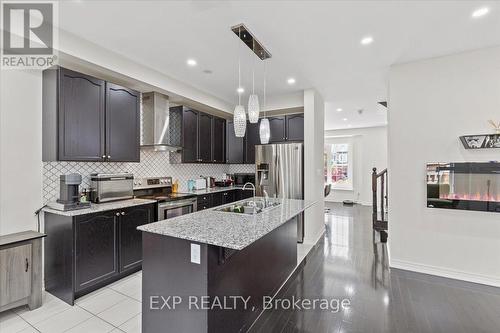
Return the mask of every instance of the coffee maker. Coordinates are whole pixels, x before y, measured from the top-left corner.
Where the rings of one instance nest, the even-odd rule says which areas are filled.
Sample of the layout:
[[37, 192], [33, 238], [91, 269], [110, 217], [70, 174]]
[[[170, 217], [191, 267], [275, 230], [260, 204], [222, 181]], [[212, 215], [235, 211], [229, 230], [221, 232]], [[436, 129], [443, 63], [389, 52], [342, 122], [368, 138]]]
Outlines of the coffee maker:
[[90, 207], [90, 202], [80, 202], [79, 184], [81, 184], [82, 178], [80, 174], [72, 173], [74, 174], [60, 175], [60, 197], [54, 202], [47, 203], [50, 208], [65, 211], [86, 208]]

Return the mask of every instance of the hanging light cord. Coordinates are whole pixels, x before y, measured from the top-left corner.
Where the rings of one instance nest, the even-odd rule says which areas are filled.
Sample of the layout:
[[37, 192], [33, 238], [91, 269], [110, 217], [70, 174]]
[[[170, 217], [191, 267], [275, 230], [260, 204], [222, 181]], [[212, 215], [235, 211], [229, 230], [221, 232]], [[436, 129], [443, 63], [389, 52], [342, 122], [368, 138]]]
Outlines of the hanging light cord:
[[[238, 105], [241, 105], [241, 94], [240, 90], [241, 86], [241, 51], [240, 53], [241, 47], [241, 43], [239, 43], [238, 46], [238, 86], [237, 90], [238, 96]], [[241, 28], [240, 26], [238, 30], [239, 39], [241, 40]]]
[[266, 105], [267, 107], [266, 100], [266, 89], [267, 71], [267, 60], [265, 61], [264, 62], [265, 67], [264, 72], [264, 83], [263, 88], [264, 92], [263, 93], [263, 104], [264, 114], [264, 118], [266, 118]]

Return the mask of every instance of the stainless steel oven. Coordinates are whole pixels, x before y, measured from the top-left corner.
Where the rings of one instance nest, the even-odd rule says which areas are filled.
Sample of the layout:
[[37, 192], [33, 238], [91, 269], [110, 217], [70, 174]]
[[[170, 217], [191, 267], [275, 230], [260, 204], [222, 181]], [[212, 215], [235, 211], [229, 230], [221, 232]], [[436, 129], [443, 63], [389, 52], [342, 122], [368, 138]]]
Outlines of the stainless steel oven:
[[157, 216], [159, 221], [179, 216], [191, 213], [197, 211], [197, 201], [196, 197], [192, 198], [172, 201], [158, 202], [158, 212]]

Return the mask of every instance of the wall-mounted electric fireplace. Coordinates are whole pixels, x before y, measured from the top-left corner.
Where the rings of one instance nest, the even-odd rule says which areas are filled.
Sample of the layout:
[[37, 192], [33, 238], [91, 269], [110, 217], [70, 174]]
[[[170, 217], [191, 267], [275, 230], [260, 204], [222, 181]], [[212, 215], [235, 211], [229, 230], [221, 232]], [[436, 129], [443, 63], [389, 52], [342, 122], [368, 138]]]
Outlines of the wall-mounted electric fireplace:
[[496, 162], [490, 162], [488, 163], [431, 163], [427, 164], [427, 206], [431, 208], [439, 208], [469, 210], [495, 212], [500, 212], [500, 163]]

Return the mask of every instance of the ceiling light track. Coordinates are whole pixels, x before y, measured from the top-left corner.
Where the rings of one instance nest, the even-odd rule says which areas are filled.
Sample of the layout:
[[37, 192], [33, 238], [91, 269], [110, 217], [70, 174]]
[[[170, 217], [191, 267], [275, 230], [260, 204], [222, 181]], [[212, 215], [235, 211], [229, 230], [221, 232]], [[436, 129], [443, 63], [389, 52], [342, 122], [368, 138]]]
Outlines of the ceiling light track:
[[269, 51], [263, 46], [261, 42], [256, 39], [256, 38], [243, 23], [231, 27], [231, 29], [249, 49], [253, 51], [261, 60], [264, 60], [272, 57]]

